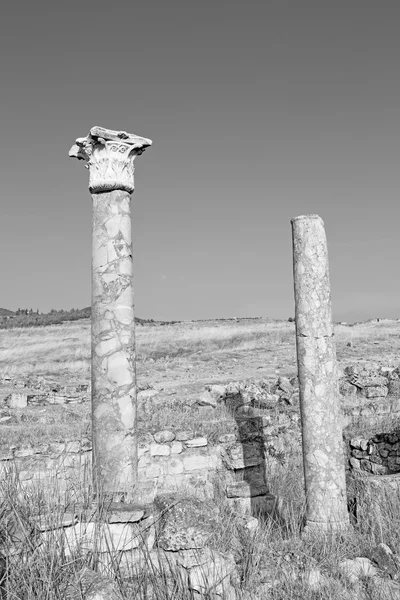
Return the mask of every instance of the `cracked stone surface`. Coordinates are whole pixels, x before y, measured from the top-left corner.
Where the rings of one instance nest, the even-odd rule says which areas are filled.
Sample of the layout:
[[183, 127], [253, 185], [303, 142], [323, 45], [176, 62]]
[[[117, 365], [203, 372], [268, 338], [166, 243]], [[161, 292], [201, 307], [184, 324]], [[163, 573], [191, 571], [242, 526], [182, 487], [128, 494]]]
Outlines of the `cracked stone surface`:
[[137, 477], [136, 395], [134, 321], [134, 304], [132, 280], [133, 268], [130, 207], [131, 201], [129, 193], [121, 190], [100, 194], [93, 194], [93, 251], [92, 274], [92, 429], [97, 479], [101, 484], [103, 492], [131, 493]]
[[299, 380], [304, 470], [307, 501], [307, 527], [326, 528], [346, 528], [349, 524], [346, 496], [345, 467], [342, 438], [342, 419], [338, 386], [338, 375], [332, 319], [328, 258], [326, 236], [322, 219], [318, 215], [299, 216], [292, 221], [295, 305], [296, 309], [296, 340]]

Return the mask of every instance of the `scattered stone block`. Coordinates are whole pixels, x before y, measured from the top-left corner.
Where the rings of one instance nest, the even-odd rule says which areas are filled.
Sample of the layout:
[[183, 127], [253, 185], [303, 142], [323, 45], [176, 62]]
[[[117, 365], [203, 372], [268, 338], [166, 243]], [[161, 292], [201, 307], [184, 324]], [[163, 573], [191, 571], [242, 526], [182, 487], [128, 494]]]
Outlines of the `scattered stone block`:
[[197, 405], [202, 406], [210, 406], [214, 408], [216, 408], [218, 404], [218, 400], [217, 399], [210, 391], [207, 390], [202, 392], [196, 402]]
[[351, 382], [358, 387], [364, 388], [375, 387], [386, 387], [387, 389], [388, 384], [388, 380], [385, 376], [377, 374], [373, 374], [369, 375], [364, 375], [366, 376], [359, 375]]
[[350, 383], [346, 380], [341, 380], [339, 383], [339, 390], [341, 395], [346, 396], [355, 396], [357, 392], [357, 387]]
[[291, 383], [287, 377], [280, 376], [277, 381], [277, 385], [279, 389], [290, 394], [293, 393], [293, 387]]
[[169, 456], [171, 452], [171, 447], [165, 444], [157, 444], [155, 443], [150, 445], [150, 452], [151, 456]]
[[227, 391], [226, 386], [222, 385], [207, 385], [206, 387], [205, 385], [206, 392], [207, 392], [214, 398], [216, 402], [221, 401], [225, 399], [227, 395]]
[[27, 394], [14, 392], [10, 395], [9, 403], [9, 407], [15, 409], [22, 409], [27, 407], [28, 402], [28, 398]]
[[364, 391], [366, 398], [385, 397], [388, 395], [388, 388], [385, 386], [375, 386], [371, 387], [367, 387]]
[[207, 446], [208, 443], [207, 438], [203, 437], [199, 437], [197, 438], [191, 439], [186, 441], [185, 443], [188, 448], [192, 448], [201, 447]]
[[349, 443], [350, 443], [350, 447], [353, 448], [357, 449], [361, 449], [361, 440], [364, 438], [352, 438]]
[[183, 449], [183, 445], [182, 442], [173, 442], [171, 445], [171, 454], [173, 455], [182, 453]]
[[380, 464], [371, 463], [371, 473], [375, 475], [385, 475], [389, 473], [389, 469], [385, 466]]
[[352, 452], [352, 456], [358, 459], [361, 459], [367, 457], [367, 452], [361, 450], [355, 449]]
[[156, 432], [153, 437], [155, 441], [159, 444], [163, 444], [168, 442], [172, 442], [175, 438], [175, 434], [172, 432], [167, 430], [163, 430], [163, 431]]
[[159, 511], [160, 515], [160, 528], [157, 536], [158, 546], [164, 550], [169, 551], [175, 551], [204, 548], [218, 526], [218, 510], [215, 504], [205, 502], [193, 497], [189, 498], [181, 498], [172, 494], [165, 495], [156, 497], [155, 504]]
[[350, 457], [349, 461], [350, 465], [353, 469], [359, 470], [361, 469], [361, 465], [360, 460], [357, 459], [353, 457]]
[[118, 508], [111, 505], [109, 514], [107, 514], [107, 520], [109, 524], [118, 523], [134, 523], [138, 522], [142, 520], [145, 514], [144, 509], [136, 507], [135, 505], [131, 505], [122, 503], [118, 503]]
[[364, 439], [361, 439], [360, 442], [360, 447], [362, 451], [367, 451], [368, 449], [368, 440]]

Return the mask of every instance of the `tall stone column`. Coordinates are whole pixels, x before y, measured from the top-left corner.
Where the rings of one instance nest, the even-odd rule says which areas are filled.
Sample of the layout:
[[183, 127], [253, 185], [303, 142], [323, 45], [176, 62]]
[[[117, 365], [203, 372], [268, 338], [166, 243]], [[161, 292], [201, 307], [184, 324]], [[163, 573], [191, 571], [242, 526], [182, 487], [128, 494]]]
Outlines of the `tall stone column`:
[[342, 437], [342, 424], [335, 345], [332, 318], [327, 244], [323, 221], [317, 214], [292, 218], [295, 310], [296, 322], [296, 340], [300, 395], [300, 404], [302, 431], [303, 457], [307, 511], [306, 530], [335, 530], [347, 528], [349, 524], [346, 495], [345, 464]]
[[77, 139], [68, 154], [72, 157], [86, 161], [89, 172], [89, 187], [93, 201], [92, 270], [92, 332], [91, 339], [92, 365], [92, 430], [93, 452], [93, 481], [96, 495], [115, 501], [129, 501], [133, 499], [137, 475], [136, 388], [133, 280], [133, 260], [131, 222], [131, 194], [134, 189], [134, 159], [151, 145], [152, 141], [131, 134], [93, 127], [87, 137]]

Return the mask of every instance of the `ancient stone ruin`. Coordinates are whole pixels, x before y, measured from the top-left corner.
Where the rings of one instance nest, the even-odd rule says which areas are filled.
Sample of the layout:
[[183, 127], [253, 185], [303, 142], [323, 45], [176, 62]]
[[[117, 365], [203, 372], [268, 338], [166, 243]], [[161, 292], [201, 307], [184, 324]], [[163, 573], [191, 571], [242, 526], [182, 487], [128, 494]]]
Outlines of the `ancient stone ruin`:
[[[45, 515], [34, 525], [43, 537], [59, 532], [70, 555], [79, 547], [91, 552], [95, 543], [101, 557], [102, 570], [107, 573], [110, 546], [120, 554], [122, 563], [143, 562], [145, 554], [152, 565], [164, 561], [183, 571], [191, 589], [201, 595], [211, 590], [221, 597], [234, 600], [235, 563], [232, 556], [224, 556], [207, 544], [215, 527], [218, 508], [214, 500], [218, 486], [237, 513], [259, 518], [279, 515], [279, 501], [268, 488], [268, 469], [285, 454], [282, 439], [299, 437], [301, 428], [307, 507], [306, 533], [340, 531], [349, 527], [338, 375], [332, 321], [326, 239], [322, 220], [316, 214], [292, 219], [298, 379], [279, 378], [272, 386], [266, 381], [249, 381], [207, 386], [198, 401], [205, 406], [226, 405], [235, 423], [232, 433], [222, 435], [211, 444], [206, 437], [194, 437], [187, 431], [164, 429], [139, 441], [136, 428], [137, 399], [135, 354], [131, 214], [131, 194], [134, 189], [134, 160], [153, 142], [132, 134], [93, 127], [85, 138], [78, 138], [70, 151], [70, 156], [84, 161], [89, 171], [89, 188], [93, 199], [91, 390], [51, 390], [52, 403], [65, 403], [90, 393], [92, 413], [92, 439], [70, 444], [58, 444], [41, 452], [15, 451], [0, 461], [6, 471], [8, 462], [16, 464], [22, 481], [30, 481], [41, 459], [64, 488], [70, 486], [78, 470], [92, 474], [93, 494], [88, 505], [66, 507], [63, 516]], [[9, 399], [10, 406], [19, 409], [38, 401], [39, 391], [12, 389]], [[279, 402], [287, 408], [300, 402], [301, 424], [295, 411], [279, 411]], [[265, 412], [271, 405], [278, 406], [274, 420]], [[182, 495], [187, 490], [193, 492], [189, 498]]]

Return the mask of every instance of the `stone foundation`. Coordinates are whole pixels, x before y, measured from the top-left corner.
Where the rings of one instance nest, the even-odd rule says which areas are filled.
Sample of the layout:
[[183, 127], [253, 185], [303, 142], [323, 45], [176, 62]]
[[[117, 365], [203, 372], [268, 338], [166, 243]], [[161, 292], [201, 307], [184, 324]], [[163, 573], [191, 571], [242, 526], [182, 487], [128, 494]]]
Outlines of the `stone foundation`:
[[389, 433], [380, 433], [373, 436], [369, 439], [361, 438], [354, 438], [349, 441], [349, 466], [354, 471], [360, 471], [377, 475], [386, 475], [400, 472], [400, 431]]
[[[206, 437], [192, 437], [188, 431], [161, 431], [148, 436], [148, 441], [139, 444], [139, 479], [135, 502], [150, 505], [158, 494], [173, 492], [194, 495], [203, 499], [214, 499], [222, 496], [237, 509], [247, 514], [270, 513], [275, 505], [275, 498], [269, 493], [267, 475], [276, 463], [272, 450], [278, 453], [282, 443], [278, 444], [270, 437], [263, 438], [263, 425], [270, 428], [270, 420], [242, 418], [241, 439], [235, 433], [222, 435], [218, 444], [211, 445]], [[56, 443], [36, 448], [22, 448], [0, 458], [0, 477], [5, 480], [12, 473], [16, 473], [20, 482], [25, 486], [35, 485], [56, 487], [61, 493], [79, 491], [83, 485], [91, 485], [91, 445], [89, 439], [81, 442]], [[248, 437], [243, 433], [246, 428]]]

